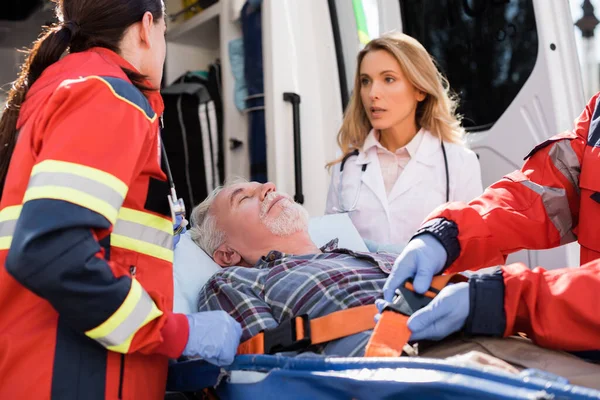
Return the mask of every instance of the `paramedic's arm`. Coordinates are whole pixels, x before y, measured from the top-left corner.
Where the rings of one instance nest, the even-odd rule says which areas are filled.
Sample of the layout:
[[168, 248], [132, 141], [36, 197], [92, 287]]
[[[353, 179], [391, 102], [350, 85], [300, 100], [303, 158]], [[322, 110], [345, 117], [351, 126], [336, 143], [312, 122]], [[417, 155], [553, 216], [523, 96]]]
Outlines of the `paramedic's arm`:
[[223, 310], [236, 320], [242, 325], [242, 342], [266, 329], [278, 327], [278, 323], [273, 317], [270, 306], [266, 303], [260, 293], [256, 292], [251, 283], [256, 277], [256, 270], [244, 267], [230, 267], [221, 273], [216, 274], [203, 286], [198, 299], [198, 312]]
[[339, 194], [339, 182], [340, 172], [339, 170], [340, 166], [339, 162], [331, 167], [331, 179], [328, 191], [327, 199], [326, 203], [325, 214], [334, 214], [336, 213], [335, 209], [339, 208], [338, 192]]
[[588, 131], [597, 99], [597, 94], [587, 106], [576, 122], [575, 130], [558, 135], [536, 148], [521, 169], [508, 175], [485, 190], [484, 194], [467, 204], [451, 203], [446, 207], [435, 211], [427, 219], [450, 220], [458, 226], [459, 249], [447, 249], [449, 255], [461, 252], [457, 259], [451, 261], [449, 272], [455, 272], [504, 263], [507, 255], [522, 249], [543, 249], [555, 247], [574, 240], [573, 228], [577, 227], [579, 215], [579, 197], [578, 188], [581, 163], [586, 144]]
[[[65, 322], [110, 350], [125, 353], [140, 351], [146, 353], [159, 353], [175, 358], [181, 354], [188, 338], [188, 324], [185, 316], [171, 313], [162, 297], [147, 293], [137, 280], [130, 277], [128, 266], [105, 261], [98, 239], [108, 235], [128, 190], [129, 184], [140, 164], [144, 143], [148, 141], [149, 123], [145, 113], [115, 96], [107, 84], [99, 80], [89, 79], [75, 82], [59, 88], [50, 100], [54, 112], [48, 119], [31, 177], [6, 263], [7, 270], [18, 281], [34, 293], [50, 302]], [[165, 225], [172, 226], [169, 219]]]
[[[531, 270], [519, 263], [503, 267], [501, 274], [495, 274], [480, 282], [475, 289], [471, 284], [471, 312], [466, 328], [467, 332], [475, 330], [472, 334], [483, 334], [497, 336], [507, 336], [520, 332], [526, 333], [533, 341], [544, 347], [573, 351], [600, 350], [600, 319], [597, 306], [600, 301], [600, 259], [578, 268], [569, 268], [547, 271], [539, 267]], [[486, 321], [488, 315], [505, 315], [506, 323], [498, 325]]]

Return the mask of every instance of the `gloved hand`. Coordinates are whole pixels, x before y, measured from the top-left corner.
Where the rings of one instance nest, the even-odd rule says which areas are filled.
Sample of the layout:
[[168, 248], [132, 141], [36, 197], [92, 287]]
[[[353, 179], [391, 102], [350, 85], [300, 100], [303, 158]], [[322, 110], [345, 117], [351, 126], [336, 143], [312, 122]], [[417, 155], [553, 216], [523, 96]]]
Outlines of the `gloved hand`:
[[212, 364], [219, 366], [228, 365], [232, 363], [236, 354], [239, 344], [242, 332], [241, 325], [226, 312], [220, 310], [202, 312], [186, 315], [189, 323], [189, 336], [188, 341], [182, 355], [192, 357], [199, 357]]
[[174, 233], [178, 230], [180, 226], [183, 226], [183, 230], [180, 232], [176, 234], [174, 234], [173, 243], [175, 249], [180, 239], [180, 235], [185, 233], [187, 230], [186, 228], [188, 221], [184, 219], [182, 215], [176, 215], [176, 221], [173, 227]]
[[415, 291], [421, 294], [425, 293], [430, 286], [433, 276], [441, 272], [447, 260], [447, 252], [440, 242], [432, 234], [423, 234], [410, 241], [395, 262], [392, 270], [383, 288], [383, 296], [385, 301], [392, 302], [395, 295], [395, 290], [401, 286], [408, 278], [414, 278], [413, 286]]
[[425, 339], [436, 340], [440, 340], [457, 331], [463, 328], [469, 313], [470, 306], [469, 299], [469, 282], [461, 282], [446, 287], [425, 307], [414, 313], [408, 320], [407, 324], [412, 333], [410, 340], [420, 340]]

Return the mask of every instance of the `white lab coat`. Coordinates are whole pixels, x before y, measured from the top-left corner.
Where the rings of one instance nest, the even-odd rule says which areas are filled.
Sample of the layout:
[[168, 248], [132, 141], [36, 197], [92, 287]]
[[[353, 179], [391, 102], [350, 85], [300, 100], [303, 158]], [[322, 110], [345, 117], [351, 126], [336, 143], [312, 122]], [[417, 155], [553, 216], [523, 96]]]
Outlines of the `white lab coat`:
[[[358, 156], [350, 157], [345, 163], [342, 176], [343, 180], [341, 194], [344, 200], [342, 208], [339, 201], [340, 191], [340, 163], [333, 166], [325, 213], [330, 214], [350, 209], [358, 197], [356, 210], [349, 212], [349, 216], [363, 238], [382, 244], [406, 244], [428, 215], [438, 206], [446, 202], [446, 175], [440, 139], [423, 129], [424, 135], [415, 155], [407, 164], [387, 197], [376, 147], [370, 147], [366, 152], [360, 151]], [[469, 201], [483, 192], [480, 167], [476, 154], [472, 151], [460, 145], [444, 142], [448, 161], [450, 191], [449, 195], [450, 201]], [[366, 170], [361, 171], [364, 164], [368, 164]]]

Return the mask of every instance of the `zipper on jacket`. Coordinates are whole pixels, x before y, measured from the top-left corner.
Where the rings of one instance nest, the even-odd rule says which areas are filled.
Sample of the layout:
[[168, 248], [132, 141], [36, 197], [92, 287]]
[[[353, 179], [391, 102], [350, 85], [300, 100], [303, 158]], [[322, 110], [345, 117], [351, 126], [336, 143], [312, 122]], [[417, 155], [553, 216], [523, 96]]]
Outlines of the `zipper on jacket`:
[[125, 361], [125, 354], [121, 354], [120, 369], [119, 381], [118, 398], [120, 400], [124, 399], [122, 395], [123, 389], [124, 367]]
[[135, 278], [136, 274], [136, 266], [132, 265], [130, 267], [130, 273], [132, 278]]

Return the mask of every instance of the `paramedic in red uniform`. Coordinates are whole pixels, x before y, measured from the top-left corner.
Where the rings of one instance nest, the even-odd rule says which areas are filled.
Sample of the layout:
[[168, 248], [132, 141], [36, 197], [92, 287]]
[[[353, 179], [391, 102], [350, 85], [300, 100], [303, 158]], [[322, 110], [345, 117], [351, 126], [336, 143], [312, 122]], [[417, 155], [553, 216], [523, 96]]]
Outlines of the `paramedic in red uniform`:
[[600, 349], [600, 211], [600, 103], [596, 94], [575, 122], [575, 129], [555, 136], [533, 149], [522, 168], [508, 175], [488, 188], [484, 194], [467, 204], [451, 203], [433, 212], [399, 257], [384, 289], [384, 300], [378, 301], [380, 307], [393, 298], [395, 289], [408, 278], [415, 277], [414, 288], [421, 293], [428, 287], [432, 276], [443, 271], [450, 273], [504, 264], [508, 254], [524, 249], [548, 249], [577, 240], [581, 246], [581, 267], [547, 271], [539, 267], [530, 271], [522, 262], [502, 267], [492, 273], [475, 276], [470, 281], [445, 288], [431, 304], [413, 315], [409, 322], [413, 339], [439, 339], [462, 328], [469, 334], [504, 336], [523, 331], [540, 346], [572, 351], [584, 351]]
[[169, 358], [198, 356], [216, 364], [231, 364], [241, 335], [241, 326], [224, 312], [177, 314], [172, 312], [173, 223], [168, 202], [169, 186], [161, 167], [159, 121], [163, 106], [159, 91], [165, 57], [165, 21], [163, 0], [62, 0], [57, 2], [58, 24], [48, 29], [35, 43], [9, 95], [9, 101], [0, 123], [0, 185], [3, 189], [0, 206], [0, 399], [163, 399]]

